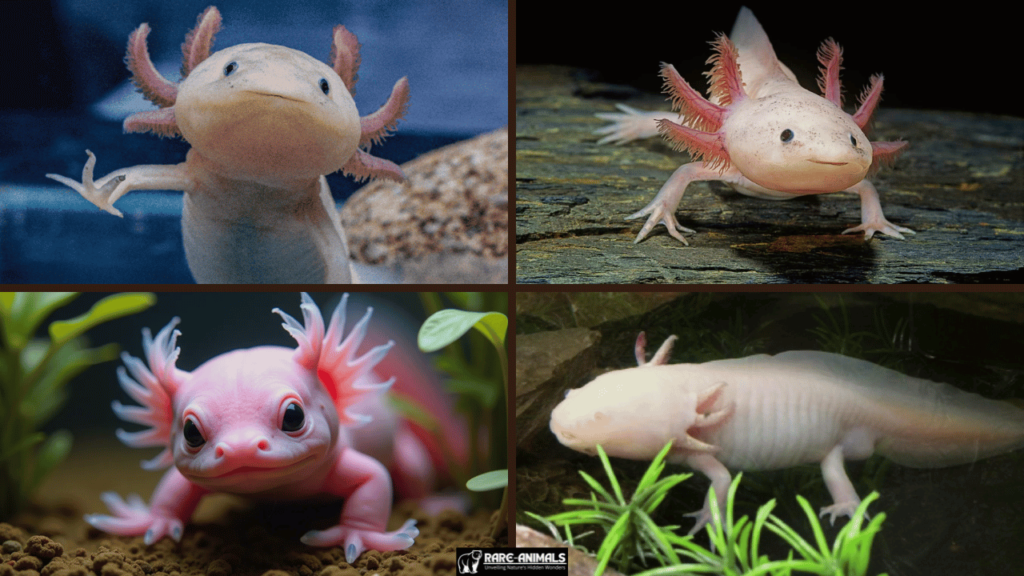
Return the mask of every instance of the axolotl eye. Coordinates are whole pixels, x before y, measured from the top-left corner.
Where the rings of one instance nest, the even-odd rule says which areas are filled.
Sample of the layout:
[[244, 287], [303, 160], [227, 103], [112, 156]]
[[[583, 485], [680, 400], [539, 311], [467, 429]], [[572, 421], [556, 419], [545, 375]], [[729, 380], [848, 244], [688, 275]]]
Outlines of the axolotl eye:
[[780, 139], [783, 143], [787, 143], [793, 140], [794, 134], [791, 129], [786, 129], [781, 132]]
[[183, 435], [187, 445], [192, 448], [198, 448], [207, 442], [193, 420], [190, 418], [185, 420], [183, 427]]
[[224, 76], [229, 76], [235, 72], [239, 67], [236, 61], [232, 61], [225, 66], [224, 71]]
[[849, 134], [851, 143], [855, 148], [857, 145], [857, 141], [855, 137], [851, 134]]
[[282, 420], [281, 430], [287, 432], [294, 432], [302, 429], [304, 422], [304, 413], [301, 407], [295, 402], [291, 402], [286, 408]]
[[325, 95], [328, 95], [330, 90], [330, 86], [327, 80], [322, 77], [319, 81], [319, 86]]

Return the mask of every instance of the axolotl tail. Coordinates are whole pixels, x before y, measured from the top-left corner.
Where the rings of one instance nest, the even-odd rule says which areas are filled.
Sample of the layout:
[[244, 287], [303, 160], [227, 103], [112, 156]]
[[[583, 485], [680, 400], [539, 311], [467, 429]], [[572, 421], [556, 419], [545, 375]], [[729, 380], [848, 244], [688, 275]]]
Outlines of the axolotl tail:
[[1024, 410], [1004, 401], [994, 400], [961, 390], [950, 385], [913, 377], [868, 362], [833, 354], [798, 352], [788, 352], [777, 355], [794, 364], [802, 364], [821, 372], [823, 376], [842, 379], [846, 384], [854, 386], [863, 404], [860, 417], [878, 436], [874, 451], [900, 464], [912, 467], [941, 467], [967, 463], [1006, 452], [1024, 448]]

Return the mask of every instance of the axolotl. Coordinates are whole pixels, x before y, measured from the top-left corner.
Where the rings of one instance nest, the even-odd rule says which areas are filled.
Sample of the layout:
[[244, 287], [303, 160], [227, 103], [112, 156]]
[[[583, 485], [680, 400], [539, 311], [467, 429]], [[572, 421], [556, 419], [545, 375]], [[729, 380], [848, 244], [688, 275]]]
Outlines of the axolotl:
[[[163, 447], [163, 451], [142, 466], [150, 471], [173, 465], [158, 484], [148, 506], [135, 494], [126, 501], [111, 491], [101, 496], [113, 515], [87, 515], [84, 520], [100, 530], [119, 535], [142, 536], [147, 546], [168, 535], [177, 542], [202, 496], [216, 492], [240, 494], [258, 500], [296, 500], [326, 495], [345, 499], [338, 525], [325, 530], [310, 530], [300, 540], [310, 546], [343, 546], [346, 559], [350, 564], [366, 549], [386, 551], [409, 548], [418, 534], [415, 520], [409, 520], [394, 532], [386, 529], [392, 506], [393, 482], [383, 462], [390, 463], [396, 486], [419, 498], [434, 476], [430, 448], [397, 419], [382, 397], [395, 381], [378, 375], [379, 364], [393, 346], [394, 340], [359, 354], [372, 313], [372, 308], [345, 334], [347, 295], [343, 296], [326, 326], [319, 308], [307, 293], [302, 295], [303, 323], [277, 308], [285, 329], [297, 342], [297, 347], [263, 346], [222, 353], [189, 373], [176, 367], [179, 318], [175, 318], [153, 337], [147, 328], [143, 333], [144, 361], [123, 353], [124, 366], [118, 369], [119, 384], [140, 406], [126, 406], [115, 400], [112, 408], [121, 419], [148, 427], [135, 433], [117, 429], [117, 437], [131, 447]], [[358, 433], [357, 428], [374, 426], [383, 421], [370, 435]]]
[[[644, 333], [635, 344], [638, 367], [611, 371], [578, 389], [570, 390], [551, 413], [550, 428], [564, 446], [593, 455], [598, 444], [611, 456], [649, 461], [672, 439], [668, 460], [694, 469], [709, 477], [722, 513], [731, 479], [729, 470], [771, 470], [818, 462], [834, 504], [821, 509], [821, 515], [852, 515], [861, 501], [844, 470], [844, 460], [863, 460], [876, 453], [904, 466], [927, 468], [961, 464], [1024, 447], [1024, 410], [940, 383], [913, 377], [866, 361], [821, 351], [795, 351], [694, 364], [666, 364], [676, 336], [670, 336], [651, 360], [646, 362]], [[692, 535], [711, 519], [710, 492], [701, 511], [689, 515], [697, 518]]]
[[712, 44], [715, 53], [707, 62], [713, 66], [709, 74], [710, 100], [691, 87], [671, 64], [662, 63], [661, 74], [675, 114], [663, 112], [644, 112], [619, 104], [623, 113], [598, 113], [598, 117], [615, 122], [595, 132], [608, 135], [598, 141], [622, 143], [660, 134], [677, 150], [685, 150], [696, 160], [677, 169], [647, 206], [626, 219], [649, 217], [634, 241], [639, 242], [659, 224], [664, 224], [671, 236], [688, 245], [681, 232], [695, 233], [677, 222], [674, 212], [690, 182], [720, 180], [742, 194], [763, 199], [784, 200], [807, 195], [846, 191], [858, 194], [861, 200], [861, 225], [846, 229], [843, 233], [864, 232], [867, 241], [877, 232], [901, 239], [914, 231], [887, 221], [883, 213], [876, 188], [866, 179], [882, 165], [892, 163], [908, 144], [904, 141], [871, 142], [865, 134], [883, 91], [883, 75], [875, 74], [861, 95], [857, 111], [852, 116], [843, 110], [840, 74], [842, 48], [831, 38], [822, 43], [817, 55], [822, 66], [818, 84], [823, 97], [802, 88], [791, 70], [778, 59], [763, 28], [749, 9], [742, 7], [729, 37], [719, 34]]
[[282, 46], [259, 43], [241, 44], [210, 54], [214, 37], [221, 25], [221, 15], [213, 5], [200, 14], [197, 25], [185, 38], [180, 84], [168, 81], [152, 65], [146, 42], [150, 26], [142, 24], [129, 37], [127, 64], [141, 93], [161, 109], [137, 113], [124, 120], [124, 131], [183, 137], [191, 147], [184, 162], [174, 165], [143, 165], [120, 169], [94, 181], [95, 156], [89, 151], [80, 182], [53, 173], [46, 176], [71, 187], [96, 206], [112, 214], [123, 216], [112, 204], [129, 191], [148, 189], [184, 191], [182, 225], [185, 253], [194, 278], [201, 283], [349, 283], [360, 279], [353, 277], [346, 239], [325, 175], [340, 170], [358, 180], [378, 178], [402, 181], [405, 177], [397, 164], [368, 154], [368, 148], [388, 136], [405, 112], [409, 97], [408, 80], [398, 79], [386, 104], [376, 112], [360, 118], [353, 98], [360, 61], [358, 38], [340, 24], [334, 28], [329, 66], [302, 52]]

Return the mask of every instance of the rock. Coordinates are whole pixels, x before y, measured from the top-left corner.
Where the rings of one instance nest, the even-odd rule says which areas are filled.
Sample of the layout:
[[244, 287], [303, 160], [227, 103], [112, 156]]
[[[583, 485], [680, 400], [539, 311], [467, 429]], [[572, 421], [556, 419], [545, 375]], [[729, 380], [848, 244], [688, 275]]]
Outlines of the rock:
[[401, 166], [407, 177], [404, 183], [378, 181], [361, 188], [342, 206], [341, 217], [356, 272], [364, 282], [397, 281], [408, 283], [507, 283], [508, 272], [508, 130], [502, 129], [430, 152]]

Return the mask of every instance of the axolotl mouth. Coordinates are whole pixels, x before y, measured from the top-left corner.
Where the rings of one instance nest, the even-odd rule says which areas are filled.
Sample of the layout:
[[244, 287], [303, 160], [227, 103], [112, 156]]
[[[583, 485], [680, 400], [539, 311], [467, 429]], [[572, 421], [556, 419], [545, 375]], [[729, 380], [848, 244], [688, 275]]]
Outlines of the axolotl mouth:
[[268, 92], [250, 90], [246, 90], [245, 93], [250, 94], [262, 96], [268, 96], [305, 104], [306, 102], [298, 98], [290, 97], [285, 95]]
[[196, 480], [209, 481], [227, 480], [245, 476], [250, 476], [262, 479], [272, 479], [288, 475], [305, 466], [317, 457], [311, 454], [293, 462], [283, 464], [273, 463], [267, 466], [240, 466], [224, 472], [214, 473], [191, 473], [187, 475]]
[[831, 162], [809, 159], [808, 161], [813, 163], [820, 164], [838, 166], [844, 166], [850, 163], [846, 162]]

